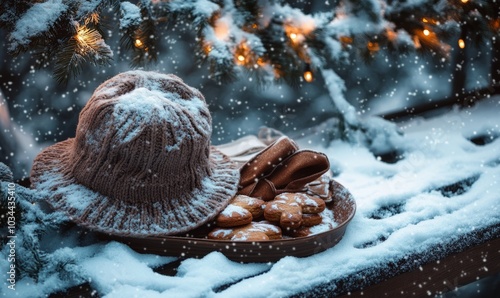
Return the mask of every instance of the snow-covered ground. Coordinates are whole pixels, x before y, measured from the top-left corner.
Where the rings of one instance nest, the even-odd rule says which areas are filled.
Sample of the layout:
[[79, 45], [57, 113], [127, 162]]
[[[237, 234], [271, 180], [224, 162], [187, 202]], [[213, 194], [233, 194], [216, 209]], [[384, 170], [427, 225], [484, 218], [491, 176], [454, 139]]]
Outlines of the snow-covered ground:
[[[201, 259], [182, 260], [175, 276], [165, 276], [154, 272], [152, 268], [175, 261], [176, 258], [140, 254], [117, 242], [101, 243], [71, 248], [60, 246], [59, 253], [76, 255], [74, 270], [84, 277], [99, 294], [106, 297], [282, 297], [309, 291], [321, 285], [329, 284], [331, 289], [336, 289], [332, 281], [363, 271], [368, 276], [373, 268], [384, 268], [384, 264], [413, 255], [432, 255], [434, 247], [446, 247], [446, 243], [459, 243], [465, 247], [469, 242], [467, 236], [476, 231], [500, 224], [500, 116], [500, 96], [495, 96], [481, 101], [471, 108], [451, 111], [443, 115], [429, 119], [417, 118], [398, 124], [405, 135], [398, 147], [399, 160], [389, 163], [375, 156], [364, 147], [335, 140], [326, 148], [314, 144], [314, 136], [297, 140], [301, 146], [313, 148], [326, 153], [329, 157], [338, 181], [351, 191], [357, 203], [357, 211], [342, 240], [336, 246], [321, 253], [305, 258], [285, 257], [276, 263], [256, 264], [242, 264], [230, 261], [222, 253], [214, 252]], [[32, 297], [67, 287], [57, 276], [49, 276], [45, 280], [35, 281], [27, 278], [17, 281], [16, 292], [7, 291], [4, 277], [1, 294], [7, 297]], [[6, 260], [0, 260], [1, 272], [6, 272]], [[484, 265], [489, 266], [486, 258]]]

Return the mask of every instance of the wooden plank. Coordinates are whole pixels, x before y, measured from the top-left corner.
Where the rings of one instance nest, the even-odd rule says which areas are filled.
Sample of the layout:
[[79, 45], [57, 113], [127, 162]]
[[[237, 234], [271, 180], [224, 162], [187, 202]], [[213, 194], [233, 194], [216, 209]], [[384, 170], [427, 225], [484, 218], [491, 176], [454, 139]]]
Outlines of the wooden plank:
[[100, 296], [97, 291], [93, 289], [89, 282], [87, 282], [80, 285], [76, 286], [73, 287], [63, 291], [59, 291], [51, 294], [47, 297], [50, 298], [90, 298], [88, 297], [96, 298], [100, 298]]
[[497, 238], [458, 253], [450, 255], [443, 259], [423, 265], [413, 271], [404, 273], [356, 292], [352, 293], [348, 293], [339, 297], [396, 297], [400, 296], [405, 297], [429, 297], [447, 292], [480, 279], [500, 272], [500, 238]]

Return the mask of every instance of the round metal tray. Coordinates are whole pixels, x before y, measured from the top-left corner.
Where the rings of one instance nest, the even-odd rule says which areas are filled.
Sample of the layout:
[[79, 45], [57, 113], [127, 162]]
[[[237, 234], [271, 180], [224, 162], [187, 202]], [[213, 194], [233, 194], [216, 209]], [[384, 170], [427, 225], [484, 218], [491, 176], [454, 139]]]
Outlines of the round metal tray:
[[333, 193], [333, 201], [327, 204], [327, 208], [332, 209], [334, 216], [334, 221], [338, 224], [333, 229], [310, 236], [253, 242], [247, 241], [212, 240], [205, 237], [213, 227], [205, 226], [192, 231], [186, 236], [176, 236], [154, 237], [137, 238], [112, 235], [100, 235], [108, 240], [115, 240], [127, 244], [133, 249], [141, 253], [148, 253], [167, 256], [175, 256], [185, 258], [191, 257], [200, 258], [214, 251], [220, 251], [229, 259], [241, 262], [274, 262], [286, 256], [306, 257], [321, 252], [336, 245], [344, 235], [346, 227], [355, 214], [356, 206], [355, 200], [347, 189], [332, 179]]

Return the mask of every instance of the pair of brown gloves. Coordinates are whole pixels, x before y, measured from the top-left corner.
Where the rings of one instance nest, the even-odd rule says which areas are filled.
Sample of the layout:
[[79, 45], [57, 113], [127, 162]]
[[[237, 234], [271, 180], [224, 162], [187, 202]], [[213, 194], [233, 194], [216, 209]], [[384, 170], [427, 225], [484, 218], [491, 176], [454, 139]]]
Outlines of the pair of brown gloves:
[[329, 170], [330, 165], [327, 157], [325, 154], [310, 150], [300, 150], [295, 142], [287, 137], [281, 137], [266, 148], [252, 159], [242, 166], [240, 170], [240, 182], [238, 194], [259, 198], [266, 201], [272, 200], [278, 195], [287, 192], [304, 192], [306, 184], [315, 180]]

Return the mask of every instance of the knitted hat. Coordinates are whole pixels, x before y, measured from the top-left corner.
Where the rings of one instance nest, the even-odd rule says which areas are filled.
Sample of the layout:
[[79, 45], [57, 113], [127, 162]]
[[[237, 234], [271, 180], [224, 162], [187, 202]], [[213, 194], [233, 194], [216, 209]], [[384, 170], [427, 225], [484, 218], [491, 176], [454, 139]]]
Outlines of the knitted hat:
[[81, 112], [75, 137], [48, 147], [35, 158], [31, 174], [32, 187], [44, 193], [52, 207], [66, 212], [72, 220], [91, 229], [115, 235], [144, 236], [158, 236], [182, 233], [207, 223], [226, 207], [236, 192], [239, 179], [238, 167], [230, 159], [210, 145], [211, 130], [211, 117], [203, 96], [198, 90], [190, 87], [176, 76], [142, 71], [129, 71], [115, 76], [99, 86]]

